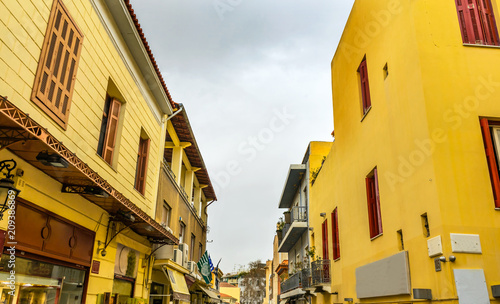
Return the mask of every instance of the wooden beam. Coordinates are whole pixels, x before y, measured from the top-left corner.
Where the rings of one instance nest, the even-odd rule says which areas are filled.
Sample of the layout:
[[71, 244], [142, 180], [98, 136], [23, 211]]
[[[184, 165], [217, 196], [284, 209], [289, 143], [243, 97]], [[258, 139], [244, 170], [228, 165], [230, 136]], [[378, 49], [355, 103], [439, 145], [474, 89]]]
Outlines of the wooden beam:
[[171, 121], [168, 121], [167, 124], [167, 131], [171, 138], [174, 145], [176, 146], [180, 146], [180, 141], [178, 137], [174, 127]]

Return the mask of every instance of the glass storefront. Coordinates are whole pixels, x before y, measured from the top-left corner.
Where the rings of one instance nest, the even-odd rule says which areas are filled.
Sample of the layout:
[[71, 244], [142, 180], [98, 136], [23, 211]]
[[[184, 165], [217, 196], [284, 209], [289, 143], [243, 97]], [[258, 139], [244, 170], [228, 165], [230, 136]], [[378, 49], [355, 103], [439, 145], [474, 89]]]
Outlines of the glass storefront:
[[0, 262], [0, 287], [1, 293], [0, 304], [54, 304], [58, 303], [73, 304], [77, 304], [82, 303], [86, 271], [82, 270], [24, 258], [16, 257], [15, 270], [15, 291], [14, 295], [10, 295], [9, 281], [10, 269], [6, 266], [9, 259], [9, 255], [2, 255]]

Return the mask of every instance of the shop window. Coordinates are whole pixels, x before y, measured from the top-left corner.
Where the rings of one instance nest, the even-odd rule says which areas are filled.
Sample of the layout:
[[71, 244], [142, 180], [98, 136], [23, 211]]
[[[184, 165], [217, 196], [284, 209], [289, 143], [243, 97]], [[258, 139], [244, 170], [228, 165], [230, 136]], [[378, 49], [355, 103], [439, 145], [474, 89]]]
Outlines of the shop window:
[[42, 109], [61, 126], [66, 129], [77, 69], [80, 56], [83, 35], [70, 15], [67, 9], [60, 0], [55, 0], [52, 8], [36, 74], [31, 99], [35, 103]]
[[333, 260], [336, 260], [340, 258], [340, 244], [339, 237], [338, 216], [338, 211], [337, 213], [338, 208], [335, 208], [331, 215], [332, 221], [332, 233], [333, 253]]
[[322, 225], [322, 253], [324, 261], [329, 259], [328, 253], [329, 255], [328, 248], [328, 225], [327, 220], [325, 220]]
[[380, 197], [379, 192], [377, 172], [377, 167], [366, 177], [366, 187], [368, 207], [369, 222], [370, 232], [370, 236], [372, 239], [382, 234], [383, 230], [382, 228], [382, 224], [380, 206]]
[[362, 103], [363, 115], [364, 115], [370, 110], [371, 106], [371, 99], [370, 95], [369, 84], [367, 68], [366, 56], [365, 56], [362, 61], [357, 71], [359, 75], [361, 92]]
[[[80, 303], [85, 303], [85, 296], [84, 292], [86, 283], [85, 279], [87, 270], [68, 267], [62, 261], [61, 264], [44, 262], [32, 259], [23, 258], [19, 256], [16, 257], [15, 272], [16, 280], [15, 287], [17, 295], [17, 302], [14, 302], [14, 297], [8, 293], [11, 289], [5, 286], [1, 292], [1, 298], [0, 303], [4, 304], [27, 303], [44, 303], [48, 304], [65, 303], [69, 303], [73, 304]], [[10, 270], [9, 265], [10, 259], [10, 255], [2, 255], [0, 262], [0, 282], [9, 282]]]
[[480, 121], [482, 132], [486, 158], [489, 170], [490, 180], [492, 188], [495, 205], [496, 208], [500, 208], [500, 182], [499, 173], [498, 169], [499, 167], [498, 163], [500, 159], [500, 122], [494, 121], [490, 121], [483, 117]]
[[135, 279], [127, 278], [115, 275], [113, 282], [112, 294], [114, 295], [115, 301], [116, 304], [127, 303], [129, 299], [133, 298], [134, 287], [135, 283]]
[[135, 189], [139, 191], [142, 195], [145, 193], [145, 189], [147, 173], [149, 148], [150, 144], [150, 139], [146, 136], [144, 132], [142, 132], [139, 143], [139, 149], [137, 159], [137, 163], [135, 183]]
[[456, 4], [460, 28], [463, 40], [463, 43], [469, 44], [488, 45], [499, 45], [499, 38], [492, 6], [490, 0], [456, 0]]
[[112, 98], [108, 96], [106, 99], [102, 117], [100, 133], [98, 145], [97, 152], [108, 164], [112, 165], [115, 152], [118, 128], [119, 121], [122, 104], [118, 99]]

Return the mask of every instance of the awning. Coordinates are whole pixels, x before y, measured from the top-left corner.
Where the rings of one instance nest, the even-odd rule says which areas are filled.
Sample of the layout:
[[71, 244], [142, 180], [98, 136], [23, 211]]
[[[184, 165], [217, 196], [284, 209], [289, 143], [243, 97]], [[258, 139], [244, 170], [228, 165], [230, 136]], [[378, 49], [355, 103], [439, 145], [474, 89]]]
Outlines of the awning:
[[214, 303], [220, 303], [221, 300], [220, 299], [217, 293], [207, 288], [201, 287], [203, 286], [197, 286], [212, 300], [209, 302]]
[[176, 270], [170, 268], [166, 266], [162, 266], [162, 269], [165, 275], [168, 279], [171, 285], [173, 297], [174, 300], [178, 300], [183, 301], [190, 302], [190, 294], [183, 274]]
[[[136, 218], [133, 222], [124, 218], [122, 222], [140, 235], [146, 237], [153, 242], [173, 244], [178, 244], [178, 239], [116, 189], [65, 146], [42, 126], [4, 97], [0, 95], [0, 145], [16, 155], [61, 183], [66, 192], [77, 193], [91, 202], [99, 206], [111, 214], [130, 213]], [[37, 155], [43, 151], [61, 156], [69, 164], [67, 168], [59, 168], [46, 166], [36, 159]], [[83, 189], [103, 189], [108, 195], [97, 196]]]

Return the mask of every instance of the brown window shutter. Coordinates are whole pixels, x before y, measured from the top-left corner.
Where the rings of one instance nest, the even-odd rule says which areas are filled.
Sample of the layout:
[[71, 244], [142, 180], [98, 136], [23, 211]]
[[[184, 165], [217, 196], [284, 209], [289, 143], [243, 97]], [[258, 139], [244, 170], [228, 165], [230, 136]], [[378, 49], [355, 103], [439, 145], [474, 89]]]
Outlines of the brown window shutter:
[[371, 100], [369, 88], [369, 83], [368, 79], [367, 66], [366, 59], [365, 57], [358, 68], [358, 72], [360, 76], [361, 88], [362, 97], [363, 111], [364, 115], [367, 112], [371, 105]]
[[135, 188], [144, 195], [145, 192], [145, 188], [148, 158], [149, 151], [150, 139], [145, 139], [141, 138], [140, 140], [139, 147], [138, 160], [136, 173], [136, 177]]
[[322, 225], [322, 248], [323, 260], [327, 260], [329, 259], [328, 244], [328, 227], [327, 220], [325, 220]]
[[118, 126], [120, 112], [121, 106], [121, 102], [113, 98], [110, 103], [107, 120], [106, 131], [102, 156], [107, 163], [112, 164], [113, 156], [115, 147], [117, 130]]
[[67, 10], [60, 0], [56, 0], [50, 17], [46, 35], [38, 67], [33, 90], [32, 100], [48, 113], [59, 124], [65, 128], [69, 116], [69, 112], [77, 68], [81, 50], [81, 44], [83, 36], [70, 16]]

